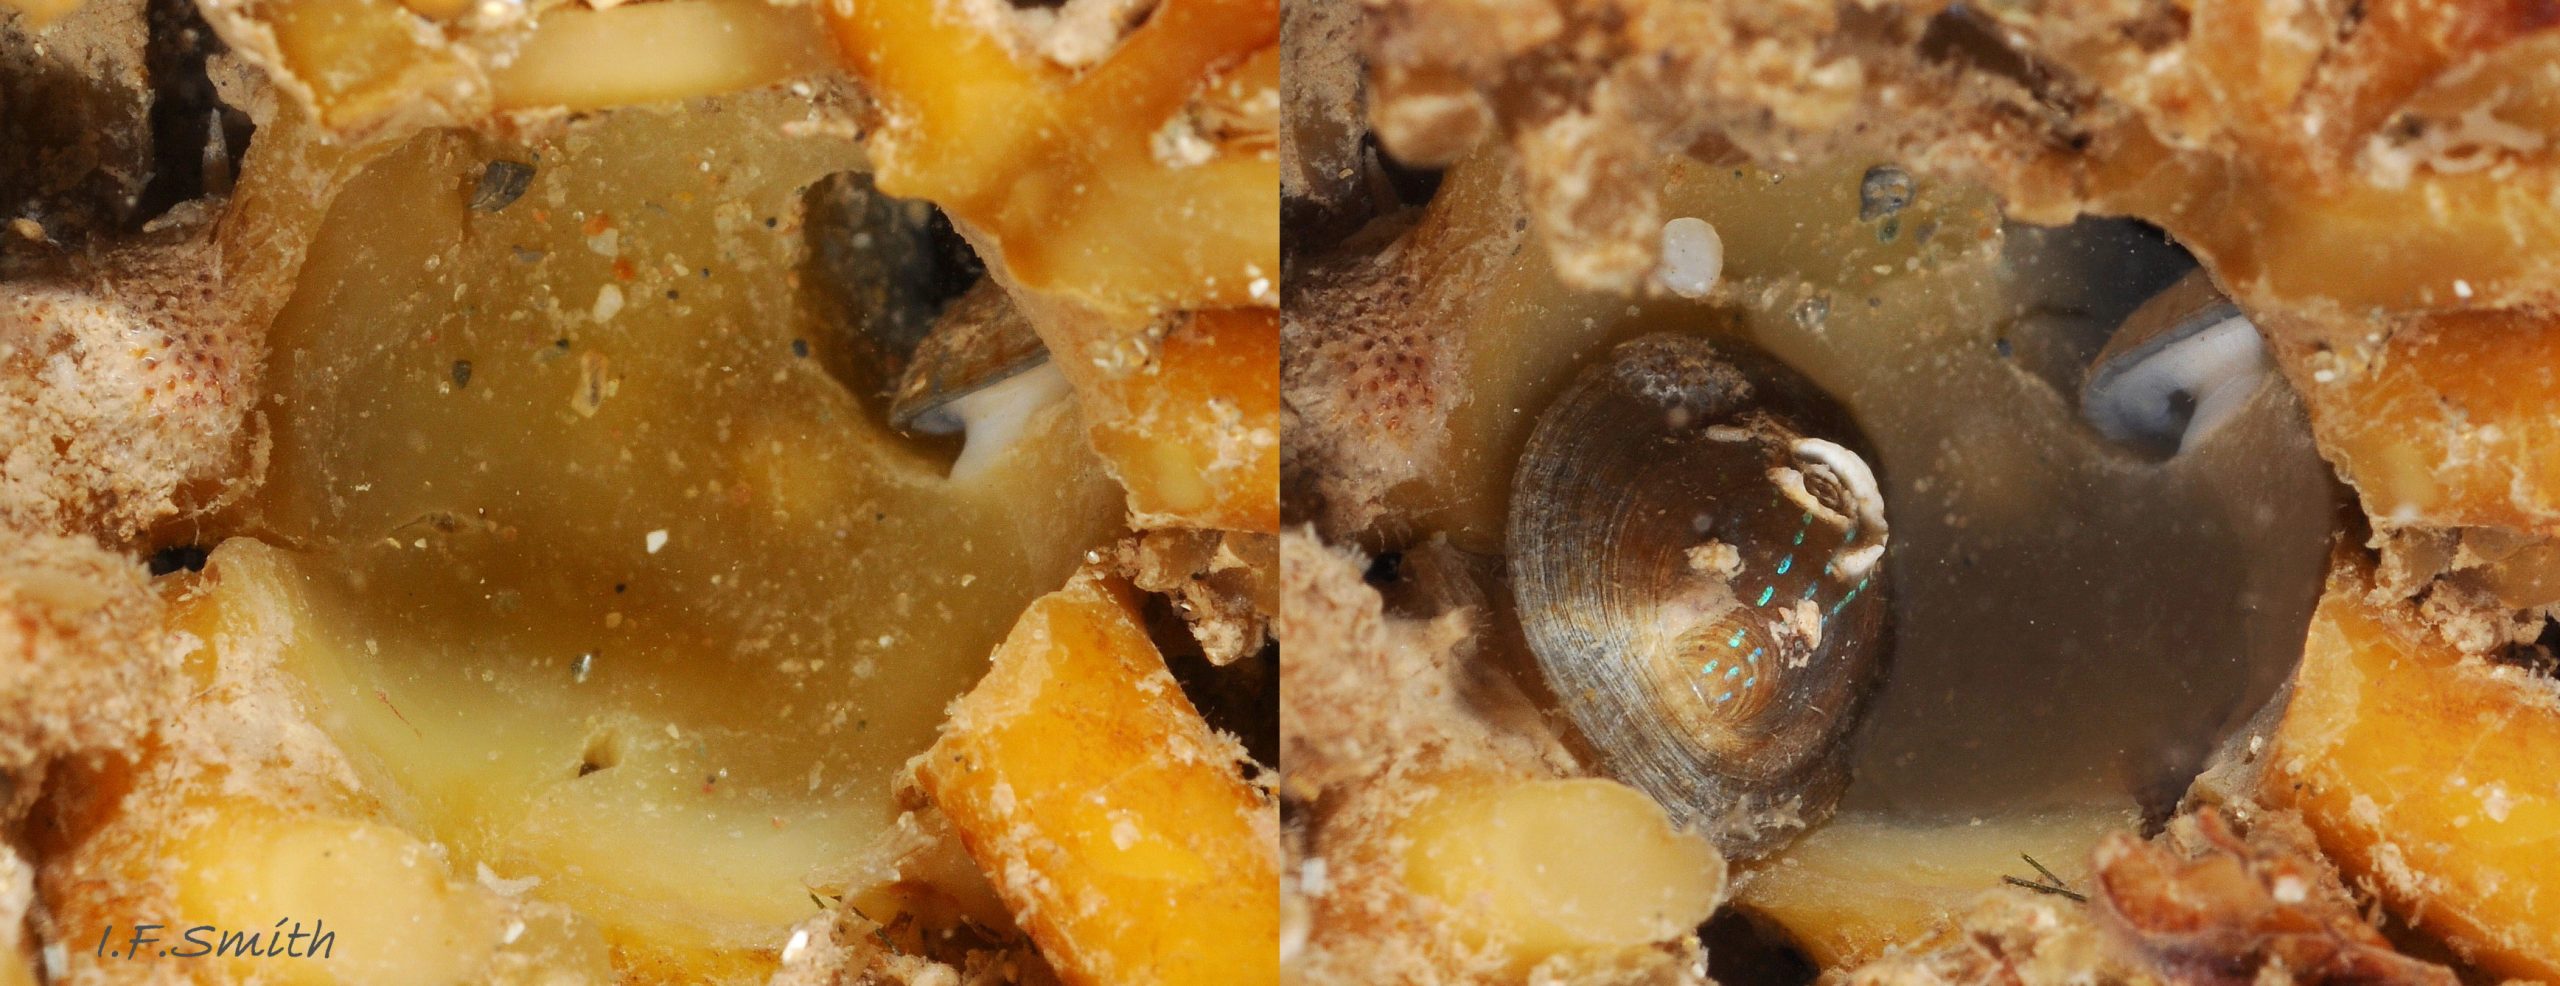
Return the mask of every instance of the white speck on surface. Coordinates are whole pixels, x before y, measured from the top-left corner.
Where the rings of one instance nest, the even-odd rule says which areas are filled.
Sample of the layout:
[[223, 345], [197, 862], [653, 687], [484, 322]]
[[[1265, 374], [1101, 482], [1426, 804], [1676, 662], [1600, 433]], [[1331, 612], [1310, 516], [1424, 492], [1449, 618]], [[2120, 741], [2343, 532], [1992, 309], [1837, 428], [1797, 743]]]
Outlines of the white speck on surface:
[[1257, 300], [1268, 296], [1271, 289], [1271, 281], [1267, 278], [1255, 278], [1248, 285], [1250, 295]]
[[68, 955], [67, 948], [62, 942], [47, 943], [42, 950], [43, 962], [47, 981], [59, 981], [68, 974]]
[[2287, 874], [2277, 878], [2273, 883], [2272, 892], [2274, 899], [2282, 903], [2290, 904], [2299, 903], [2307, 899], [2307, 884], [2300, 876]]
[[1113, 820], [1111, 835], [1115, 848], [1125, 851], [1134, 846], [1140, 836], [1136, 826], [1124, 817]]
[[2323, 368], [2316, 370], [2313, 374], [2313, 378], [2316, 382], [2324, 384], [2334, 382], [2337, 376], [2336, 372], [2331, 369]]
[[511, 945], [517, 941], [525, 929], [524, 923], [520, 920], [512, 920], [506, 928], [502, 936], [501, 945]]
[[1712, 539], [1689, 549], [1685, 555], [1689, 568], [1694, 571], [1730, 578], [1738, 574], [1741, 568], [1739, 549], [1723, 542]]
[[780, 954], [780, 962], [786, 965], [790, 964], [807, 946], [809, 935], [806, 929], [796, 929]]
[[653, 555], [659, 552], [668, 542], [669, 534], [664, 528], [648, 532], [643, 539], [646, 552]]
[[2456, 279], [2453, 283], [2453, 290], [2458, 298], [2467, 299], [2473, 297], [2474, 291], [2465, 279]]
[[1706, 297], [1720, 279], [1724, 258], [1724, 249], [1720, 236], [1712, 225], [1697, 217], [1680, 217], [1665, 223], [1661, 235], [1661, 259], [1654, 275], [1655, 281], [1667, 290], [1686, 299]]
[[2480, 794], [2485, 814], [2494, 822], [2505, 822], [2508, 818], [2514, 802], [2502, 785], [2493, 783], [2480, 789]]
[[608, 283], [599, 290], [591, 312], [594, 319], [599, 322], [609, 320], [621, 311], [624, 305], [624, 297], [619, 287]]
[[1301, 866], [1299, 871], [1301, 892], [1310, 897], [1320, 897], [1326, 893], [1329, 883], [1327, 862], [1321, 858], [1309, 858]]
[[539, 885], [542, 879], [536, 875], [510, 879], [500, 877], [485, 863], [476, 863], [476, 876], [479, 883], [486, 888], [502, 896], [511, 897], [520, 896]]

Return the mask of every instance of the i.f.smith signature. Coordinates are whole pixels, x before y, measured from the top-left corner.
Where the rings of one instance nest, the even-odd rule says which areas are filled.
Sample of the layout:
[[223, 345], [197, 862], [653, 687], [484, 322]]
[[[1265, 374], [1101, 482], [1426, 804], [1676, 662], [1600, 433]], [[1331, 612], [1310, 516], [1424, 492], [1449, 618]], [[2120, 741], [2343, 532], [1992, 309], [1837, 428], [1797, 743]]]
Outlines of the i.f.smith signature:
[[307, 932], [299, 920], [280, 918], [271, 928], [254, 931], [227, 930], [213, 925], [196, 925], [174, 930], [167, 925], [140, 923], [130, 926], [130, 932], [120, 943], [113, 941], [117, 926], [109, 924], [101, 932], [94, 954], [103, 959], [152, 957], [189, 958], [234, 956], [251, 957], [329, 958], [334, 947], [336, 933], [325, 930], [325, 922], [315, 919]]

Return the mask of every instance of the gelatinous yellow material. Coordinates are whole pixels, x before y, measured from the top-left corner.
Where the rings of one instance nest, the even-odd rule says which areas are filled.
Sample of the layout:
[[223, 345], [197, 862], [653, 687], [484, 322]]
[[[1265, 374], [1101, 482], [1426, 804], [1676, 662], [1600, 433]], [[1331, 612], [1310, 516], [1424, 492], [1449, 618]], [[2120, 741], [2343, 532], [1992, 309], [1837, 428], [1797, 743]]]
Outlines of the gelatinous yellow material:
[[[1151, 311], [1274, 304], [1278, 301], [1277, 160], [1266, 139], [1254, 147], [1209, 147], [1204, 160], [1158, 150], [1158, 139], [1218, 75], [1277, 43], [1277, 0], [1164, 0], [1100, 63], [1075, 72], [1028, 55], [1017, 57], [958, 4], [935, 0], [868, 0], [827, 8], [845, 61], [882, 104], [884, 128], [869, 143], [880, 189], [894, 195], [929, 199], [982, 234], [1020, 284], [1142, 323]], [[985, 17], [1004, 17], [1000, 1], [977, 9]]]
[[1404, 880], [1413, 890], [1444, 903], [1463, 934], [1508, 956], [1516, 971], [1563, 952], [1619, 952], [1687, 935], [1713, 913], [1725, 893], [1726, 862], [1702, 835], [1675, 829], [1658, 804], [1639, 791], [1611, 780], [1585, 779], [1521, 781], [1459, 780], [1447, 783], [1400, 829], [1408, 841]]
[[[604, 940], [557, 910], [521, 916], [510, 912], [495, 890], [466, 876], [457, 879], [436, 849], [393, 826], [338, 817], [282, 815], [251, 803], [218, 801], [206, 806], [206, 822], [172, 847], [182, 866], [178, 898], [185, 919], [158, 933], [164, 940], [152, 946], [195, 961], [224, 962], [232, 976], [279, 983], [420, 986], [462, 982], [533, 985], [600, 981], [611, 974]], [[254, 953], [243, 955], [227, 949], [250, 944], [240, 935], [259, 934]], [[329, 935], [324, 955], [316, 937], [289, 938], [295, 930]], [[190, 937], [190, 928], [213, 928]]]
[[1265, 309], [1223, 309], [1199, 313], [1182, 322], [1163, 342], [1156, 360], [1144, 370], [1104, 381], [1096, 398], [1104, 404], [1091, 428], [1094, 445], [1129, 489], [1131, 508], [1143, 526], [1171, 525], [1272, 532], [1278, 528], [1279, 395], [1278, 388], [1279, 323], [1276, 311]]
[[[785, 135], [807, 107], [774, 93], [659, 112], [619, 111], [530, 146], [427, 133], [378, 160], [337, 199], [271, 341], [273, 465], [247, 527], [282, 550], [224, 552], [219, 592], [252, 580], [292, 599], [299, 613], [283, 658], [370, 789], [459, 859], [542, 880], [539, 893], [597, 921], [627, 965], [664, 951], [772, 949], [810, 912], [809, 873], [854, 858], [894, 816], [887, 790], [897, 766], [929, 743], [944, 702], [965, 688], [1014, 615], [1116, 529], [1120, 495], [1080, 438], [1081, 425], [1064, 402], [1033, 411], [1018, 442], [967, 482], [946, 481], [941, 459], [908, 446], [820, 367], [834, 330], [798, 288], [800, 190], [855, 156], [843, 140]], [[492, 213], [466, 205], [486, 161], [539, 161], [524, 196]]]
[[2451, 944], [2456, 951], [2493, 975], [2560, 981], [2560, 821], [2560, 793], [2552, 785], [2552, 765], [2560, 760], [2560, 686], [2517, 667], [2499, 667], [2468, 657], [2398, 613], [2377, 609], [2369, 598], [2370, 576], [2358, 560], [2341, 560], [2315, 615], [2289, 705], [2270, 752], [2265, 792], [2272, 802], [2295, 805], [2352, 882], [2373, 886], [2391, 912]]
[[1775, 923], [1821, 968], [1846, 970], [1880, 957], [1892, 945], [1922, 940], [1961, 913], [1983, 893], [2003, 885], [2003, 875], [2042, 883], [2042, 877], [2021, 856], [2031, 856], [2069, 885], [2064, 888], [2087, 894], [2091, 853], [2108, 832], [2135, 830], [2140, 818], [2129, 806], [2120, 809], [2086, 808], [2059, 812], [1994, 816], [1979, 823], [1916, 824], [1869, 815], [1845, 815], [1803, 837], [1760, 868], [1739, 893], [1735, 904]]
[[41, 29], [63, 16], [78, 8], [85, 0], [0, 0], [0, 9], [15, 10], [23, 16], [27, 27]]
[[917, 780], [953, 824], [1012, 912], [1066, 981], [1073, 984], [1276, 984], [1279, 911], [1276, 808], [1239, 773], [1240, 747], [1209, 728], [1182, 693], [1137, 621], [1131, 591], [1114, 581], [1087, 573], [1032, 605], [994, 656], [994, 670], [954, 707], [942, 737], [916, 765]]
[[557, 107], [582, 110], [687, 98], [742, 90], [821, 70], [831, 62], [822, 30], [809, 6], [776, 6], [761, 0], [675, 0], [671, 2], [620, 5], [598, 10], [568, 3], [544, 12], [519, 52], [491, 73], [491, 90], [498, 109]]
[[[358, 791], [353, 771], [302, 712], [327, 719], [329, 711], [277, 667], [279, 653], [315, 615], [280, 572], [282, 551], [237, 538], [215, 552], [205, 574], [160, 582], [173, 601], [170, 629], [187, 650], [180, 669], [191, 697], [174, 717], [159, 724], [145, 758], [82, 765], [50, 818], [44, 891], [49, 911], [94, 944], [67, 952], [69, 982], [128, 981], [175, 971], [198, 973], [208, 982], [255, 981], [301, 984], [489, 983], [516, 986], [606, 982], [615, 975], [608, 946], [595, 924], [535, 891], [542, 880], [510, 879], [418, 837], [401, 819], [399, 791]], [[131, 935], [145, 922], [165, 925], [137, 955]]]

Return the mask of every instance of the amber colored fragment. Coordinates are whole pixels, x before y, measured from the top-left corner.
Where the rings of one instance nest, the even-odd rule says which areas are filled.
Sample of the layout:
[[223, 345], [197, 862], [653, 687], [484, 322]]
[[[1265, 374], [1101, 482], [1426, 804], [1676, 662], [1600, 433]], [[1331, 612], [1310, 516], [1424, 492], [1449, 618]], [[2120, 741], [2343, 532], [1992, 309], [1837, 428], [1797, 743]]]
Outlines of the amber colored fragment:
[[[2332, 325], [2287, 317], [2273, 318], [2268, 327], [2278, 340], [2317, 338], [2323, 345], [2289, 344], [2276, 347], [2279, 362], [2305, 397], [2312, 425], [2325, 451], [2377, 520], [2445, 526], [2485, 526], [2540, 531], [2560, 522], [2560, 324], [2548, 315], [2522, 311], [2478, 311], [2421, 316], [2378, 327], [2361, 318]], [[2367, 350], [2360, 335], [2379, 327], [2390, 329]]]
[[579, 111], [743, 90], [820, 70], [828, 60], [822, 31], [806, 7], [770, 5], [762, 0], [680, 0], [592, 9], [567, 4], [544, 13], [537, 28], [512, 59], [491, 73], [492, 94], [499, 109], [558, 107]]
[[1276, 303], [1278, 268], [1277, 159], [1266, 147], [1199, 147], [1218, 135], [1192, 132], [1185, 108], [1200, 96], [1223, 98], [1217, 78], [1278, 41], [1277, 0], [1164, 0], [1102, 62], [1079, 71], [1010, 53], [959, 5], [931, 0], [883, 0], [831, 6], [829, 14], [843, 59], [874, 93], [884, 110], [883, 128], [869, 143], [879, 188], [893, 195], [931, 199], [998, 249], [1012, 277], [1030, 290], [1056, 293], [1097, 310], [1142, 317], [1146, 312]]
[[1093, 443], [1128, 489], [1132, 509], [1143, 526], [1187, 526], [1276, 533], [1278, 522], [1279, 386], [1277, 376], [1280, 320], [1272, 309], [1220, 309], [1189, 316], [1166, 337], [1157, 358], [1143, 371], [1102, 381], [1098, 395], [1103, 408], [1090, 411]]
[[477, 71], [423, 18], [396, 0], [264, 0], [254, 3], [225, 5], [254, 22], [246, 25], [216, 15], [216, 25], [232, 24], [226, 36], [261, 30], [269, 32], [288, 88], [308, 97], [322, 126], [336, 130], [354, 130], [380, 124], [420, 104], [439, 103], [461, 108], [483, 97], [483, 84]]
[[1516, 972], [1561, 953], [1622, 952], [1685, 936], [1712, 914], [1725, 892], [1726, 862], [1704, 836], [1675, 828], [1660, 806], [1641, 792], [1613, 780], [1583, 778], [1505, 782], [1471, 779], [1446, 785], [1399, 830], [1406, 839], [1405, 880], [1416, 892], [1442, 902], [1463, 936], [1504, 955]]
[[1128, 588], [1089, 573], [1034, 603], [994, 655], [994, 669], [955, 705], [941, 739], [913, 765], [922, 788], [943, 810], [1006, 904], [1067, 982], [1074, 984], [1277, 983], [1278, 851], [1275, 808], [1237, 771], [1242, 749], [1206, 724], [1184, 696], [1139, 624]]
[[2359, 559], [2337, 563], [2312, 624], [2286, 716], [2275, 737], [2265, 794], [2299, 809], [2326, 851], [2354, 880], [2372, 886], [2393, 914], [2442, 939], [2473, 963], [2496, 975], [2560, 981], [2560, 839], [2560, 794], [2551, 783], [2551, 764], [2560, 761], [2560, 688], [2523, 670], [2469, 659], [2400, 613], [2376, 608], [2369, 595], [2370, 573]]
[[2090, 853], [2110, 832], [2133, 831], [2140, 818], [2130, 807], [2092, 805], [2048, 812], [2018, 812], [1933, 825], [1872, 815], [1848, 814], [1804, 836], [1767, 863], [1737, 897], [1736, 905], [1780, 927], [1819, 967], [1845, 970], [1878, 959], [1896, 945], [1921, 941], [1969, 911], [1983, 894], [2005, 886], [2004, 875], [2042, 884], [2047, 879], [2024, 860], [2030, 856], [2061, 880], [2060, 889], [2087, 892]]
[[2560, 185], [2543, 169], [2529, 169], [2511, 177], [2488, 171], [2459, 174], [2425, 173], [2399, 189], [2356, 184], [2322, 190], [2289, 169], [2169, 151], [2139, 133], [2113, 158], [2097, 164], [2100, 207], [2154, 219], [2209, 264], [2223, 283], [2246, 300], [2289, 305], [2324, 299], [2346, 306], [2409, 310], [2477, 301], [2482, 304], [2542, 300], [2560, 267], [2540, 245], [2560, 235], [2560, 208], [2552, 204]]

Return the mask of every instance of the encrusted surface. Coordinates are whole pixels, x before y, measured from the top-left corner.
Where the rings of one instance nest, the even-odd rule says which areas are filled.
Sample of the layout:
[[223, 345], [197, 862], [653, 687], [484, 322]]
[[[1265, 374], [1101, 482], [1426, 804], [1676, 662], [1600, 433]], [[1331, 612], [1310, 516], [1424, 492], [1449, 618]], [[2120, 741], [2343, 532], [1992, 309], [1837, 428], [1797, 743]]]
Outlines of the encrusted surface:
[[[2540, 459], [2552, 406], [2543, 356], [2560, 281], [2551, 147], [2552, 17], [2536, 8], [2462, 3], [1919, 4], [1388, 0], [1364, 10], [1365, 123], [1388, 151], [1417, 166], [1451, 165], [1496, 140], [1517, 163], [1518, 205], [1566, 282], [1631, 294], [1647, 291], [1663, 220], [1679, 213], [1655, 198], [1675, 168], [1746, 157], [1799, 179], [1801, 162], [1887, 158], [1933, 187], [1971, 182], [1998, 192], [2009, 219], [2053, 223], [2088, 214], [2133, 216], [2157, 225], [2196, 256], [2267, 334], [2277, 365], [2303, 397], [2321, 452], [2359, 492], [2388, 564], [2372, 595], [2465, 650], [2549, 666], [2542, 630], [2560, 591], [2559, 511]], [[2114, 895], [2106, 922], [2060, 898], [1995, 897], [1940, 949], [1915, 951], [1859, 974], [1874, 981], [2162, 981], [2235, 976], [2441, 981], [2448, 972], [2394, 954], [2342, 893], [2308, 836], [2261, 818], [2245, 841], [2192, 820], [2157, 845], [2121, 840], [2100, 853]], [[1417, 291], [1401, 248], [1356, 240], [1332, 255], [1302, 257], [1290, 304], [1288, 514], [1330, 537], [1391, 546], [1431, 533], [1378, 524], [1387, 491], [1446, 468], [1449, 411], [1479, 396], [1445, 389], [1463, 371], [1469, 297]], [[1385, 734], [1402, 752], [1362, 751], [1375, 776], [1449, 757], [1444, 727]], [[1325, 769], [1348, 727], [1293, 709], [1292, 768]], [[1364, 633], [1350, 620], [1298, 623], [1285, 614], [1280, 628], [1293, 656], [1336, 653]], [[1301, 835], [1311, 857], [1349, 841], [1341, 811], [1311, 813]], [[1428, 936], [1399, 939], [1382, 917], [1363, 928], [1388, 963]], [[1356, 774], [1327, 779], [1329, 804], [1384, 798]], [[1313, 923], [1307, 952], [1346, 949]], [[1480, 631], [1440, 645], [1460, 653], [1481, 645]], [[2224, 795], [2251, 785], [2223, 776]]]
[[[232, 52], [213, 67], [224, 100], [259, 126], [227, 197], [216, 146], [205, 154], [214, 197], [182, 204], [145, 230], [131, 229], [131, 198], [152, 180], [152, 133], [142, 127], [158, 82], [140, 77], [141, 2], [92, 0], [39, 35], [18, 13], [0, 13], [0, 206], [8, 210], [0, 266], [0, 516], [0, 649], [15, 669], [0, 682], [0, 805], [13, 829], [42, 792], [28, 836], [42, 899], [35, 935], [56, 943], [145, 915], [183, 916], [254, 898], [397, 909], [404, 898], [292, 881], [303, 848], [363, 842], [407, 860], [446, 926], [419, 925], [417, 940], [456, 944], [427, 962], [377, 967], [377, 947], [341, 965], [354, 978], [510, 982], [545, 972], [574, 981], [761, 981], [785, 942], [716, 949], [617, 938], [609, 956], [592, 923], [557, 903], [558, 879], [527, 896], [527, 874], [447, 873], [449, 846], [427, 841], [415, 806], [327, 730], [385, 715], [402, 736], [419, 710], [371, 690], [359, 710], [333, 709], [281, 662], [285, 630], [325, 620], [294, 597], [165, 601], [205, 581], [145, 579], [139, 553], [232, 533], [268, 468], [268, 327], [293, 291], [309, 240], [346, 180], [423, 128], [462, 127], [450, 141], [583, 139], [564, 114], [760, 87], [816, 72], [784, 97], [811, 110], [788, 135], [853, 136], [867, 106], [838, 79], [818, 5], [737, 0], [634, 4], [206, 0], [202, 11]], [[1272, 610], [1276, 398], [1151, 364], [1159, 338], [1143, 338], [1117, 369], [1136, 431], [1176, 423], [1242, 476], [1221, 513], [1164, 508], [1141, 519], [1262, 530], [1261, 536], [1188, 531], [1136, 567], [1195, 615], [1205, 651], [1224, 658], [1257, 650]], [[821, 909], [785, 981], [957, 983], [1048, 979], [962, 853], [903, 875], [893, 894], [987, 896], [963, 908], [873, 897]], [[1187, 159], [1210, 147], [1235, 158], [1221, 173], [1268, 172], [1277, 108], [1276, 57], [1246, 53], [1099, 86], [1179, 118], [1140, 153]], [[1156, 3], [1081, 0], [1059, 9], [1004, 9], [1006, 58], [1069, 77], [1109, 60]], [[1277, 263], [1217, 271], [1256, 346], [1210, 346], [1229, 361], [1273, 360]], [[178, 963], [115, 969], [75, 961], [66, 982], [185, 976]], [[484, 360], [474, 386], [468, 360], [452, 365], [452, 388], [497, 389], [505, 368]], [[1253, 211], [1193, 218], [1232, 224], [1248, 252], [1269, 218]], [[1191, 24], [1251, 41], [1272, 28], [1248, 17]], [[1034, 154], [1001, 178], [1026, 182], [1068, 170]], [[867, 880], [830, 858], [811, 879]], [[617, 301], [560, 318], [606, 320], [623, 306]], [[1148, 306], [1138, 321], [1165, 325], [1189, 316]], [[336, 263], [371, 263], [372, 249], [333, 249]], [[1166, 376], [1213, 390], [1208, 400], [1165, 384]], [[1064, 253], [1094, 244], [1043, 238]], [[844, 144], [841, 168], [865, 166]], [[201, 973], [240, 978], [246, 965]], [[654, 277], [659, 256], [633, 258]], [[26, 910], [0, 899], [0, 918]]]

